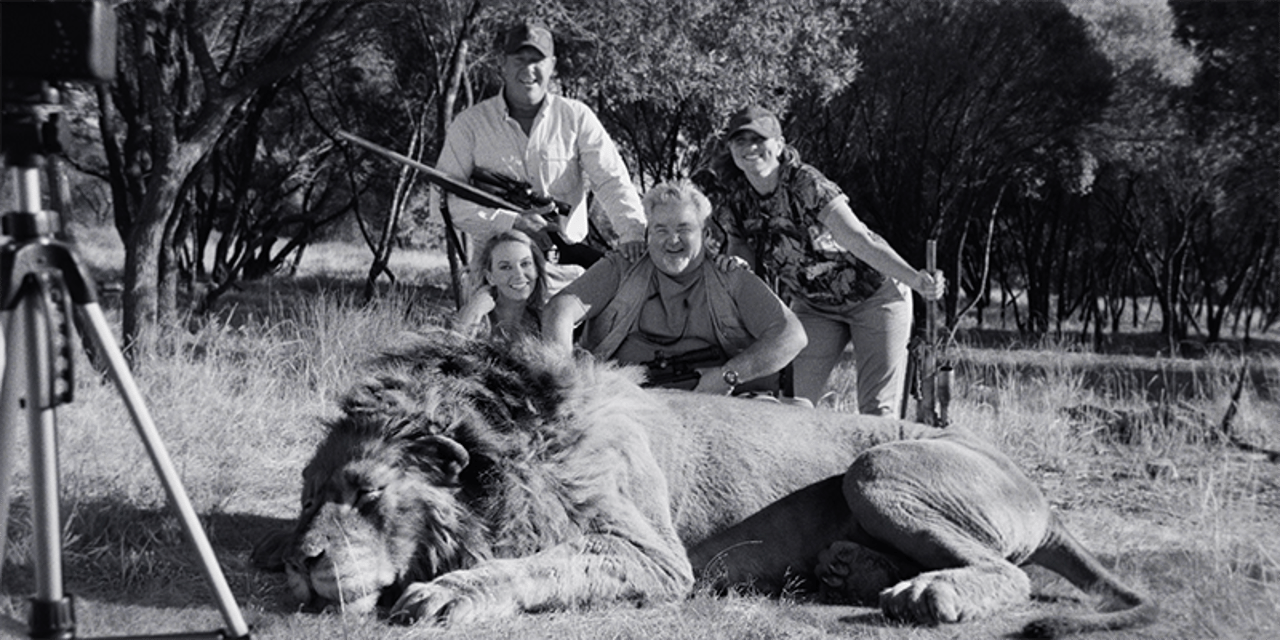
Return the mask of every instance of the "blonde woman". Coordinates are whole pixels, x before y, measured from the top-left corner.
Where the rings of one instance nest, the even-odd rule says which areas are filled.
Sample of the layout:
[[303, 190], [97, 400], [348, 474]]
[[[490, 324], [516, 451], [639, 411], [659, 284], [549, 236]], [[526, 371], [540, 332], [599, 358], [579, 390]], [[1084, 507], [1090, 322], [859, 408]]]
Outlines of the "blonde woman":
[[509, 339], [525, 335], [539, 335], [542, 309], [546, 301], [546, 267], [543, 255], [528, 235], [520, 231], [512, 229], [491, 236], [482, 247], [477, 259], [479, 282], [466, 303], [455, 315], [451, 324], [455, 330], [474, 337], [484, 335], [499, 339]]

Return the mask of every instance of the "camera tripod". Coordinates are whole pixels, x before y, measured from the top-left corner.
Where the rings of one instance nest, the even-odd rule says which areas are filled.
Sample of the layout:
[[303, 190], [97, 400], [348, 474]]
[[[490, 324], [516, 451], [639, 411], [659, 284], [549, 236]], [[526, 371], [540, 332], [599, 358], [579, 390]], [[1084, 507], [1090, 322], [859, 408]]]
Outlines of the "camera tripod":
[[29, 427], [36, 592], [31, 601], [29, 637], [67, 639], [76, 637], [73, 600], [63, 589], [57, 464], [55, 408], [70, 401], [74, 385], [72, 374], [72, 313], [77, 312], [97, 352], [104, 360], [182, 525], [187, 541], [196, 551], [227, 628], [221, 631], [157, 636], [170, 639], [249, 639], [249, 630], [225, 580], [209, 542], [197, 518], [97, 300], [92, 279], [79, 262], [71, 245], [54, 237], [50, 212], [42, 211], [39, 169], [48, 143], [57, 132], [33, 109], [11, 108], [6, 95], [4, 131], [5, 165], [12, 175], [18, 210], [3, 214], [4, 243], [0, 247], [0, 545], [0, 560], [4, 558], [13, 464], [15, 430], [23, 421]]

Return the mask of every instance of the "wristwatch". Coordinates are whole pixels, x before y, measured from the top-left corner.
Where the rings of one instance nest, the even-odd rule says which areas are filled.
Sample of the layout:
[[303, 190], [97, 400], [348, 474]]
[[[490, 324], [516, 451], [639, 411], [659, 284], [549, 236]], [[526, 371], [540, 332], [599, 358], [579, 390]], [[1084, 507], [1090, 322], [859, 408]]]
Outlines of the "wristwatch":
[[739, 374], [734, 370], [726, 368], [723, 373], [723, 379], [727, 385], [728, 384], [731, 389], [739, 385], [740, 381]]

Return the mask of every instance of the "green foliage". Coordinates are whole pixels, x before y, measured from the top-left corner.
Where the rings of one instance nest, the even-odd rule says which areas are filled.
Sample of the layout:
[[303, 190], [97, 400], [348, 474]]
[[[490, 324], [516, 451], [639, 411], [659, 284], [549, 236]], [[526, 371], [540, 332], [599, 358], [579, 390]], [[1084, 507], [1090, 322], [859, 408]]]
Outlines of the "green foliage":
[[858, 209], [899, 246], [922, 243], [924, 231], [962, 227], [965, 216], [979, 213], [972, 204], [991, 201], [1005, 186], [1032, 193], [1046, 180], [1075, 178], [1074, 141], [1083, 125], [1099, 117], [1111, 89], [1110, 66], [1096, 51], [1081, 22], [1056, 3], [932, 0], [912, 3], [883, 2], [873, 6], [858, 41], [864, 67], [860, 80], [844, 95], [823, 109], [799, 113], [800, 143], [809, 158], [850, 189]]
[[1187, 86], [1199, 63], [1188, 49], [1171, 37], [1174, 30], [1174, 17], [1166, 0], [1066, 0], [1067, 8], [1086, 21], [1099, 49], [1112, 63], [1120, 74], [1131, 68], [1142, 66], [1152, 69], [1162, 80], [1176, 86]]
[[[802, 102], [791, 116], [788, 131], [805, 158], [845, 188], [858, 215], [914, 264], [922, 264], [925, 239], [939, 238], [942, 264], [970, 297], [981, 296], [994, 215], [998, 267], [1017, 273], [1023, 285], [1047, 301], [1051, 263], [1036, 263], [1055, 254], [1042, 249], [1056, 236], [1058, 220], [1037, 208], [1023, 218], [1024, 224], [998, 210], [1018, 197], [1040, 203], [1049, 197], [1080, 190], [1090, 177], [1090, 162], [1078, 144], [1086, 126], [1100, 118], [1113, 87], [1111, 63], [1097, 50], [1084, 22], [1057, 2], [927, 0], [907, 3], [883, 1], [867, 3], [856, 41], [863, 69], [856, 82], [829, 102]], [[1030, 329], [1045, 330], [1044, 321]]]

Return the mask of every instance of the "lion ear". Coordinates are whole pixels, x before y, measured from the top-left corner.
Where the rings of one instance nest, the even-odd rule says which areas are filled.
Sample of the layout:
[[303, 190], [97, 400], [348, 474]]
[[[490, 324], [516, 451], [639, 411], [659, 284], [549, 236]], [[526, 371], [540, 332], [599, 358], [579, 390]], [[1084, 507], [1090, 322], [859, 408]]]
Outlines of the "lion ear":
[[430, 435], [422, 439], [414, 448], [414, 452], [424, 467], [431, 467], [439, 471], [441, 478], [441, 484], [449, 486], [458, 486], [461, 472], [466, 468], [470, 461], [470, 457], [466, 449], [455, 440], [442, 435]]

